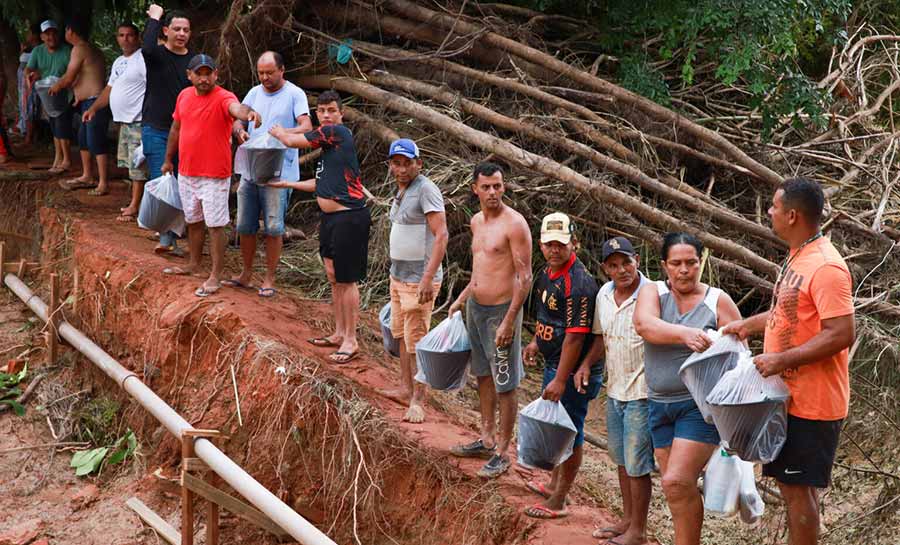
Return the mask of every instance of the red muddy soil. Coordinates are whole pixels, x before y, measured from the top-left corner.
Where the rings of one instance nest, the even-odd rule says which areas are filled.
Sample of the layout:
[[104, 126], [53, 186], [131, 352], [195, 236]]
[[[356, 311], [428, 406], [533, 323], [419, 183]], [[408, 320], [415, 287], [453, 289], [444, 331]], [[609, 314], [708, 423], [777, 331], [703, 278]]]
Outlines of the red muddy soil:
[[[281, 295], [263, 302], [254, 291], [225, 288], [205, 300], [193, 296], [202, 279], [161, 274], [164, 267], [184, 264], [187, 260], [155, 256], [146, 230], [114, 221], [119, 207], [127, 203], [126, 186], [115, 181], [109, 196], [92, 198], [83, 191], [53, 197], [53, 206], [38, 211], [43, 230], [42, 261], [66, 273], [64, 292], [78, 300], [77, 317], [67, 312], [99, 344], [140, 377], [195, 426], [223, 429], [232, 436], [224, 450], [259, 480], [319, 526], [350, 543], [353, 530], [343, 527], [347, 514], [335, 514], [320, 481], [322, 468], [303, 471], [303, 458], [316, 453], [295, 449], [286, 436], [266, 436], [267, 428], [293, 422], [292, 433], [309, 428], [327, 428], [335, 422], [333, 414], [312, 423], [292, 413], [290, 403], [273, 408], [273, 400], [284, 400], [296, 383], [284, 384], [273, 367], [250, 363], [259, 346], [230, 359], [221, 356], [243, 337], [280, 342], [315, 375], [343, 384], [382, 414], [391, 427], [427, 460], [427, 468], [408, 461], [384, 471], [380, 499], [383, 530], [360, 528], [360, 535], [390, 535], [398, 543], [540, 543], [595, 544], [590, 531], [611, 522], [613, 517], [579, 488], [572, 495], [568, 518], [557, 521], [533, 521], [520, 513], [539, 499], [524, 488], [524, 480], [515, 470], [487, 485], [474, 475], [484, 461], [452, 459], [446, 452], [451, 445], [475, 438], [477, 417], [471, 396], [443, 395], [428, 407], [426, 423], [413, 425], [401, 422], [405, 408], [378, 393], [396, 384], [396, 363], [382, 352], [373, 311], [365, 314], [360, 359], [343, 366], [328, 363], [328, 350], [311, 347], [304, 339], [325, 334], [331, 311], [327, 302]], [[165, 515], [177, 516], [177, 488], [149, 475], [160, 464], [168, 476], [176, 474], [178, 444], [139, 409], [130, 411], [129, 422], [138, 433], [146, 454], [144, 473], [101, 482], [98, 504], [109, 506], [83, 511], [68, 507], [54, 514], [53, 528], [83, 527], [120, 516], [122, 535], [102, 543], [143, 543], [147, 535], [122, 503], [134, 493]], [[70, 504], [65, 499], [86, 482], [67, 475], [67, 455], [60, 454], [47, 466], [47, 451], [29, 451], [14, 458], [1, 457], [0, 478], [8, 486], [14, 467], [33, 482], [41, 471], [53, 476], [43, 483], [40, 497], [50, 504]], [[447, 481], [436, 478], [435, 473], [448, 472], [454, 479], [449, 486], [464, 496], [489, 491], [503, 498], [495, 517], [464, 502], [441, 508]], [[24, 427], [6, 414], [0, 418], [0, 448], [49, 442], [36, 421]], [[28, 518], [7, 488], [0, 490], [0, 509], [6, 514], [17, 512], [16, 520]], [[269, 543], [267, 535], [241, 524], [232, 525], [241, 542]], [[110, 381], [82, 363], [81, 378], [109, 392], [116, 390]], [[243, 426], [238, 426], [229, 366], [235, 366]], [[587, 459], [609, 467], [605, 452], [586, 444]], [[371, 465], [384, 447], [362, 444]], [[63, 532], [52, 543], [88, 543]], [[317, 450], [324, 460], [332, 445], [325, 440]], [[80, 292], [70, 293], [76, 268], [79, 274]], [[594, 433], [600, 431], [597, 417], [588, 422]], [[592, 486], [618, 487], [613, 479]], [[372, 537], [370, 543], [392, 541]]]

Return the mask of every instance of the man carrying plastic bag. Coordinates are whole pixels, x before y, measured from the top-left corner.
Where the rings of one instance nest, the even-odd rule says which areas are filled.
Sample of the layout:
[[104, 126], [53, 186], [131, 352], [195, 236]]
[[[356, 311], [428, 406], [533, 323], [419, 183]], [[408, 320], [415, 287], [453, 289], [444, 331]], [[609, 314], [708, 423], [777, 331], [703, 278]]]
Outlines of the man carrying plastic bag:
[[801, 178], [783, 181], [775, 193], [769, 213], [774, 233], [789, 244], [790, 252], [775, 283], [771, 311], [729, 324], [724, 331], [744, 338], [764, 331], [764, 354], [754, 357], [754, 364], [764, 378], [780, 374], [790, 390], [791, 400], [788, 408], [787, 439], [777, 459], [763, 467], [763, 474], [776, 479], [787, 506], [788, 524], [791, 545], [812, 545], [817, 543], [820, 525], [817, 488], [828, 487], [843, 419], [848, 415], [849, 399], [848, 349], [855, 336], [854, 309], [852, 297], [852, 279], [846, 263], [828, 239], [821, 234], [820, 227], [825, 200], [822, 189], [817, 182]]
[[527, 516], [544, 519], [554, 519], [566, 516], [566, 498], [581, 465], [584, 436], [584, 425], [589, 402], [597, 396], [602, 385], [602, 366], [586, 361], [580, 365], [591, 346], [591, 330], [598, 287], [594, 279], [575, 254], [577, 242], [570, 218], [563, 213], [554, 213], [543, 218], [539, 245], [547, 263], [537, 275], [533, 295], [536, 308], [536, 327], [534, 337], [525, 350], [525, 361], [533, 365], [539, 352], [545, 360], [542, 399], [562, 403], [576, 430], [572, 455], [553, 469], [549, 484], [531, 481], [526, 485], [534, 492], [544, 497], [544, 501], [525, 510]]
[[[415, 346], [415, 356], [418, 368], [415, 380], [419, 383], [417, 389], [425, 384], [436, 390], [444, 391], [461, 389], [465, 384], [471, 349], [466, 326], [462, 318], [462, 313], [457, 311], [425, 335]], [[406, 416], [403, 420], [409, 420]]]

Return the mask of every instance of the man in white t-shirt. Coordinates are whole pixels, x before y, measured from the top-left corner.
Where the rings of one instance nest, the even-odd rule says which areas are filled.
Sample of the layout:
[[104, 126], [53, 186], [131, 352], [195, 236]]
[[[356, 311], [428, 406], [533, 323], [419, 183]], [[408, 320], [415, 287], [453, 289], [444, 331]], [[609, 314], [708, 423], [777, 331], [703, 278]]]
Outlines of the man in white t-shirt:
[[[263, 219], [264, 227], [267, 270], [257, 294], [261, 297], [275, 296], [275, 271], [280, 259], [285, 228], [284, 217], [291, 193], [284, 182], [298, 182], [300, 173], [297, 148], [287, 148], [278, 180], [254, 180], [242, 178], [238, 191], [238, 207], [236, 225], [240, 240], [243, 268], [240, 276], [223, 283], [235, 287], [250, 287], [255, 254], [260, 215]], [[270, 128], [277, 125], [285, 128], [290, 132], [304, 133], [312, 130], [307, 97], [304, 91], [284, 78], [284, 60], [278, 52], [266, 51], [257, 60], [257, 74], [260, 84], [252, 88], [242, 102], [261, 115], [263, 121], [261, 126], [255, 127], [238, 120], [234, 121], [234, 134], [239, 143], [243, 143], [260, 130], [265, 135]]]
[[131, 23], [122, 23], [117, 30], [117, 42], [123, 53], [114, 61], [107, 85], [96, 101], [83, 115], [83, 121], [87, 122], [99, 111], [108, 106], [111, 109], [114, 121], [120, 124], [117, 158], [117, 166], [128, 169], [132, 188], [131, 200], [128, 206], [121, 209], [121, 214], [116, 220], [123, 222], [134, 221], [138, 213], [143, 191], [143, 185], [147, 178], [145, 170], [134, 166], [132, 161], [135, 151], [141, 144], [141, 115], [146, 85], [146, 70], [144, 58], [140, 53], [140, 34], [136, 26]]

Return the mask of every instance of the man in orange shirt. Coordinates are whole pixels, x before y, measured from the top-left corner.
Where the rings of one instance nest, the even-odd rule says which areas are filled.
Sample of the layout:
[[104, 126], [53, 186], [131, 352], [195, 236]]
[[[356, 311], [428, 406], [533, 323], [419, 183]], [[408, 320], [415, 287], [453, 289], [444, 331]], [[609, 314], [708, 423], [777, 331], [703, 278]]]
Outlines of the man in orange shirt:
[[763, 474], [776, 479], [787, 506], [791, 545], [813, 545], [817, 543], [820, 523], [816, 488], [828, 487], [842, 421], [848, 414], [849, 393], [848, 349], [855, 336], [854, 311], [852, 299], [852, 279], [847, 265], [829, 240], [821, 234], [820, 225], [824, 203], [824, 195], [818, 183], [803, 178], [787, 179], [775, 193], [769, 213], [774, 233], [789, 244], [790, 251], [775, 285], [771, 309], [767, 312], [729, 324], [724, 331], [743, 338], [764, 331], [764, 353], [754, 358], [754, 364], [763, 376], [781, 375], [791, 392], [788, 410], [787, 439], [778, 458], [763, 468]]

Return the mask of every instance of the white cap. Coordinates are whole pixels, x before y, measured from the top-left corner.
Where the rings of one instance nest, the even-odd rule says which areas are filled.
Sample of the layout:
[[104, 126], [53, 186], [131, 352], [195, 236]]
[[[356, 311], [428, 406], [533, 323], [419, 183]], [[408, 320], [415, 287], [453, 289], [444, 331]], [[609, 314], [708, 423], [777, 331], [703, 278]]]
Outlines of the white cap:
[[43, 21], [40, 26], [41, 32], [45, 32], [49, 29], [58, 29], [57, 24], [52, 20], [48, 19], [48, 20]]
[[540, 235], [540, 242], [545, 244], [554, 241], [567, 244], [571, 241], [572, 233], [574, 229], [568, 216], [562, 213], [556, 212], [548, 215], [543, 218]]

